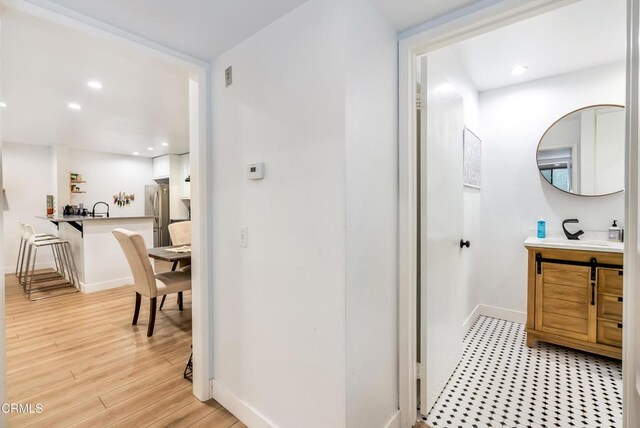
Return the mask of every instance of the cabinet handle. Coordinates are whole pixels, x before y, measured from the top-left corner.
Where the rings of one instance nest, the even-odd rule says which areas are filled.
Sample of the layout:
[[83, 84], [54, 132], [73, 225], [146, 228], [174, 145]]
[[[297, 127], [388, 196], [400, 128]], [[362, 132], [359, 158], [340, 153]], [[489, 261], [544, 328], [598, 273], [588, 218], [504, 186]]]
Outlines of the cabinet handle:
[[623, 302], [623, 297], [618, 297], [618, 302]]
[[620, 330], [621, 329], [623, 328], [623, 324], [622, 323], [618, 323], [617, 326]]
[[618, 273], [619, 276], [623, 276], [623, 271], [621, 270], [619, 270]]
[[595, 282], [591, 282], [591, 305], [595, 305]]

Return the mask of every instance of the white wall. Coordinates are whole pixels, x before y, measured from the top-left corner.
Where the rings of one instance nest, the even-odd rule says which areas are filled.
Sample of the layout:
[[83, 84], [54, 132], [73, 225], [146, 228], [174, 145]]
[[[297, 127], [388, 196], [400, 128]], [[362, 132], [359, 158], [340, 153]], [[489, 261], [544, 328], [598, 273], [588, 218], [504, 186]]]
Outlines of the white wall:
[[536, 147], [543, 133], [558, 118], [569, 112], [588, 105], [607, 103], [625, 104], [625, 68], [623, 62], [602, 67], [540, 80], [481, 93], [480, 98], [482, 153], [482, 188], [481, 192], [480, 237], [474, 257], [474, 266], [471, 277], [480, 291], [481, 304], [526, 312], [526, 253], [522, 243], [541, 216], [547, 221], [547, 230], [552, 233], [560, 231], [562, 219], [579, 218], [580, 228], [586, 231], [606, 231], [614, 218], [624, 225], [624, 194], [589, 198], [567, 194], [551, 186], [541, 177], [536, 164]]
[[[395, 235], [396, 185], [396, 118], [395, 35], [365, 1], [311, 0], [215, 60], [213, 74], [213, 263], [214, 280], [213, 303], [213, 396], [252, 426], [305, 427], [383, 426], [397, 410]], [[265, 161], [266, 175], [262, 182], [245, 179], [246, 163]], [[249, 247], [241, 249], [239, 239], [240, 227], [248, 227]], [[233, 86], [224, 88], [224, 69], [233, 66]], [[380, 69], [373, 72], [357, 64], [361, 60]], [[374, 162], [380, 171], [362, 170], [367, 162]], [[367, 390], [365, 399], [352, 395]], [[365, 370], [358, 370], [356, 362], [363, 364]]]
[[348, 2], [345, 16], [347, 20], [346, 128], [346, 269], [346, 361], [347, 427], [382, 427], [398, 409], [397, 318], [396, 248], [397, 244], [397, 79], [396, 75], [397, 63], [396, 34], [387, 22], [364, 0]]
[[[80, 184], [82, 190], [88, 192], [84, 194], [75, 194], [70, 198], [73, 205], [84, 203], [84, 207], [91, 210], [93, 204], [99, 201], [103, 201], [109, 204], [110, 216], [129, 216], [144, 215], [144, 186], [148, 184], [154, 184], [152, 177], [152, 160], [147, 158], [70, 149], [68, 153], [68, 165], [69, 171], [59, 171], [58, 179], [67, 184], [69, 183], [68, 172], [79, 172], [86, 184]], [[123, 190], [128, 194], [135, 194], [136, 199], [129, 206], [119, 207], [113, 203], [113, 195]], [[104, 212], [107, 208], [103, 205], [96, 207], [96, 212]]]
[[[220, 57], [214, 64], [213, 173], [213, 261], [214, 285], [213, 374], [217, 382], [276, 426], [342, 427], [345, 419], [345, 185], [344, 50], [340, 17], [336, 12], [338, 0], [311, 0]], [[265, 161], [266, 175], [264, 181], [250, 181], [245, 178], [246, 163]], [[248, 227], [249, 248], [239, 248], [239, 233], [242, 226]], [[233, 65], [233, 86], [224, 88], [224, 68]]]
[[[4, 264], [6, 272], [14, 272], [20, 237], [16, 221], [21, 221], [33, 225], [37, 232], [54, 232], [55, 228], [51, 223], [45, 220], [36, 219], [36, 216], [46, 215], [46, 194], [55, 194], [56, 190], [54, 179], [53, 152], [52, 147], [19, 144], [3, 143], [3, 176], [4, 190], [4, 251], [5, 257]], [[45, 267], [52, 263], [53, 259], [47, 250], [38, 255], [38, 263], [41, 267]]]

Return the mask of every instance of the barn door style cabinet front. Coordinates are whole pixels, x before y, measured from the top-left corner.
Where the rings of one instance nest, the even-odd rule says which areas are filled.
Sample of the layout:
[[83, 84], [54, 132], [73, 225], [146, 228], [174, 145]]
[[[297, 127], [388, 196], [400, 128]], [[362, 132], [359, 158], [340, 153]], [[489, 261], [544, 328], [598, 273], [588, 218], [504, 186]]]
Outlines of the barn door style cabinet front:
[[528, 254], [528, 286], [527, 345], [532, 348], [538, 341], [542, 341], [620, 359], [622, 354], [623, 256], [622, 252], [612, 252], [550, 248], [527, 246]]

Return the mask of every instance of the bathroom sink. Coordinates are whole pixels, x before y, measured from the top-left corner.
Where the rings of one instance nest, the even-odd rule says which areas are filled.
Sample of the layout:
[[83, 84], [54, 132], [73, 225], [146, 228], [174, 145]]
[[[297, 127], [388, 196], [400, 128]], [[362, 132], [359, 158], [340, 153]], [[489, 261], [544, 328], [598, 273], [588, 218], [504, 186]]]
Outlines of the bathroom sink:
[[611, 252], [618, 252], [620, 253], [624, 251], [624, 244], [621, 242], [598, 240], [570, 240], [563, 238], [556, 237], [544, 238], [530, 237], [525, 240], [525, 247], [541, 247], [565, 249], [600, 251]]

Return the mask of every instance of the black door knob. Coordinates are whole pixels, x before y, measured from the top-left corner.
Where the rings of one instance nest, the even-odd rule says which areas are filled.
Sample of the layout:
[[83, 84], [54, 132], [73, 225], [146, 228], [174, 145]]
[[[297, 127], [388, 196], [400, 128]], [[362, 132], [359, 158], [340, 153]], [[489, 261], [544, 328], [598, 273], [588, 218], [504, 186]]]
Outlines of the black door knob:
[[470, 241], [464, 241], [462, 238], [460, 241], [460, 248], [466, 247], [469, 248], [470, 246]]

